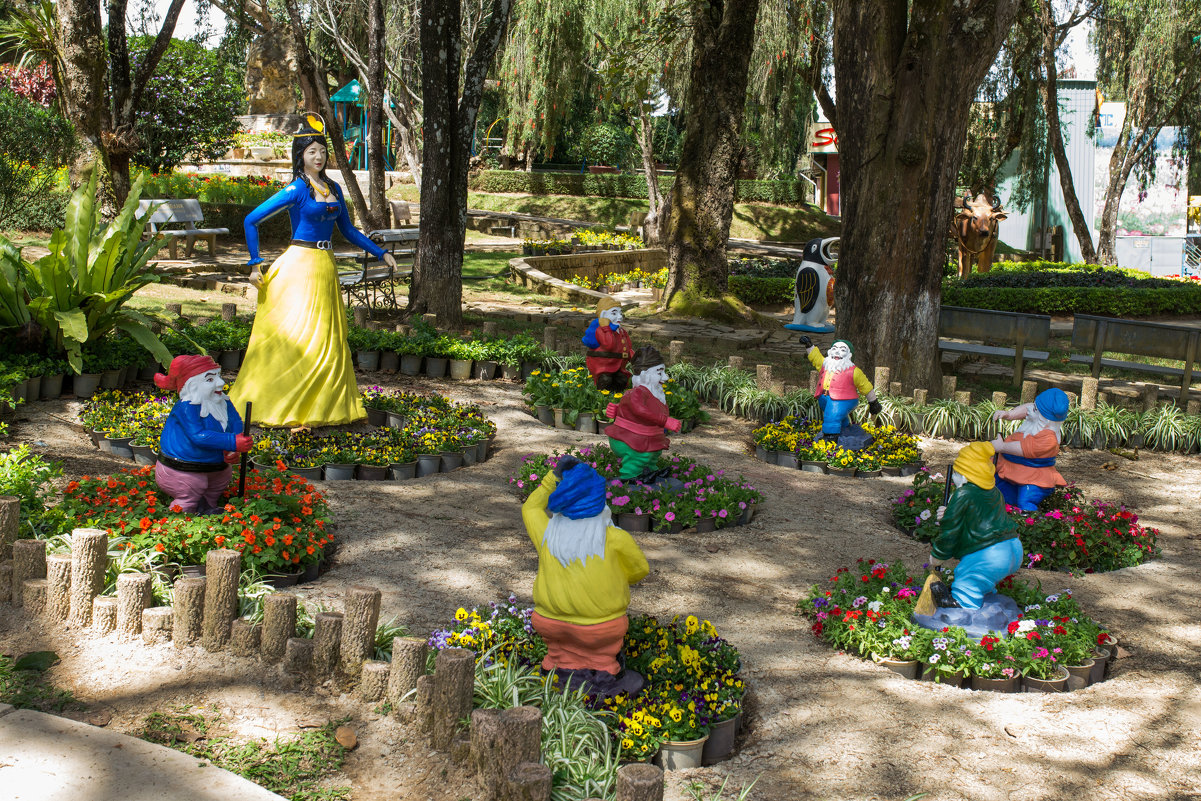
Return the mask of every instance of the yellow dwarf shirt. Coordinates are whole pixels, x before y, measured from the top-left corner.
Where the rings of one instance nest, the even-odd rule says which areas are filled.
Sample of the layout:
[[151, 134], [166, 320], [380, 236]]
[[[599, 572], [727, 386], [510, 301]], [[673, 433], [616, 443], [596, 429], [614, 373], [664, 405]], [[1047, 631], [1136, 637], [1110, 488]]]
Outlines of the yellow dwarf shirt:
[[552, 471], [548, 473], [540, 485], [523, 504], [522, 515], [527, 531], [539, 555], [539, 566], [533, 589], [535, 611], [546, 617], [579, 625], [599, 624], [625, 615], [629, 602], [629, 585], [638, 582], [648, 574], [649, 566], [643, 554], [629, 533], [614, 526], [607, 527], [604, 558], [590, 555], [584, 564], [574, 559], [566, 568], [548, 552], [543, 540], [550, 518], [546, 509], [548, 498], [559, 481]]

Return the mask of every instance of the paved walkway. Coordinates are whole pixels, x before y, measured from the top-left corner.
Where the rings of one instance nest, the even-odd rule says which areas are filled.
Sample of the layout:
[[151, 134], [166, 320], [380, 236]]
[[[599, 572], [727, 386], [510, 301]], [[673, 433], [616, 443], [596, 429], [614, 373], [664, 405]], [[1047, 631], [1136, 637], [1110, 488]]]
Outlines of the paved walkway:
[[281, 801], [282, 797], [208, 762], [166, 747], [68, 719], [0, 704], [0, 797], [12, 801]]

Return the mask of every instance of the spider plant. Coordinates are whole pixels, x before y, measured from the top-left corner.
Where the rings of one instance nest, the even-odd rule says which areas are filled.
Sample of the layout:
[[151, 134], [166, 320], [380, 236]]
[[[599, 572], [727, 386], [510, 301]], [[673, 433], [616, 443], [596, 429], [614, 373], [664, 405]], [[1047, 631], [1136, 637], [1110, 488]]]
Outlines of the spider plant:
[[1188, 453], [1195, 453], [1201, 449], [1201, 415], [1188, 415], [1183, 425], [1187, 439], [1186, 447], [1181, 449]]
[[1096, 427], [1093, 443], [1094, 447], [1109, 447], [1123, 445], [1127, 443], [1139, 424], [1139, 416], [1133, 412], [1122, 407], [1103, 402], [1097, 406], [1095, 415]]
[[928, 436], [951, 439], [956, 437], [964, 429], [965, 418], [971, 413], [969, 408], [952, 399], [934, 399], [925, 410], [925, 431]]
[[1152, 449], [1171, 451], [1186, 449], [1190, 442], [1190, 434], [1185, 424], [1187, 418], [1175, 404], [1164, 404], [1144, 413], [1142, 426], [1145, 446]]
[[996, 438], [1002, 430], [1001, 421], [993, 419], [994, 413], [1003, 410], [990, 399], [986, 399], [970, 407], [971, 414], [965, 420], [967, 428], [966, 434], [968, 439], [977, 440], [991, 440]]
[[564, 355], [555, 353], [548, 353], [544, 361], [545, 369], [551, 372], [562, 372], [573, 368], [585, 366], [585, 357], [577, 353]]
[[374, 659], [382, 661], [391, 661], [393, 640], [398, 637], [405, 637], [408, 633], [407, 627], [399, 623], [397, 618], [393, 617], [388, 621], [379, 624], [376, 629], [374, 647]]
[[474, 708], [502, 709], [525, 705], [535, 705], [540, 699], [542, 683], [537, 671], [532, 667], [520, 665], [515, 659], [505, 662], [493, 660], [500, 646], [494, 646], [482, 654], [476, 662], [474, 685]]
[[911, 432], [917, 427], [919, 412], [911, 398], [883, 394], [878, 397], [881, 404], [882, 410], [881, 417], [900, 431]]

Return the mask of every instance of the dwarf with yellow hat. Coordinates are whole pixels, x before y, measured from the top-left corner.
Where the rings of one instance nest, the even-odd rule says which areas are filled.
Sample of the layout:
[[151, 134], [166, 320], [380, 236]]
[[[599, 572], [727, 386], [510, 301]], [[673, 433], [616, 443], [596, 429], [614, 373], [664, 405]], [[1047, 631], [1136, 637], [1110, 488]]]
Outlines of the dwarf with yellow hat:
[[996, 487], [993, 459], [996, 451], [990, 442], [973, 442], [963, 448], [954, 462], [952, 479], [956, 487], [947, 505], [938, 509], [940, 531], [932, 543], [931, 562], [936, 569], [944, 560], [959, 559], [949, 597], [932, 587], [938, 606], [979, 609], [986, 595], [993, 593], [998, 582], [1017, 571], [1023, 561], [1023, 550], [1016, 523], [1006, 512], [1004, 497]]
[[626, 365], [635, 354], [629, 333], [621, 327], [622, 313], [620, 305], [613, 298], [605, 296], [597, 304], [597, 316], [589, 325], [581, 341], [587, 348], [586, 365], [598, 389], [616, 392], [624, 391], [630, 384], [631, 375]]

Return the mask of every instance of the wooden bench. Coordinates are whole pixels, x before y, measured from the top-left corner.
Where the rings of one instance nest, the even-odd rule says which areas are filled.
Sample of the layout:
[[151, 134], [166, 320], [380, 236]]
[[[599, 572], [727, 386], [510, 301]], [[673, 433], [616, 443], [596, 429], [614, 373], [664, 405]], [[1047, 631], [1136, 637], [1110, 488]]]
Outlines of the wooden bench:
[[357, 269], [339, 271], [338, 276], [339, 285], [346, 294], [347, 307], [357, 302], [373, 312], [381, 298], [389, 304], [389, 308], [396, 308], [395, 281], [411, 277], [419, 231], [417, 227], [385, 229], [370, 232], [366, 235], [396, 258], [397, 266], [395, 270], [366, 251], [338, 252], [334, 257], [338, 259], [354, 259], [362, 265]]
[[[139, 201], [138, 212], [139, 218], [154, 209], [149, 219], [149, 235], [169, 238], [170, 255], [173, 260], [178, 258], [178, 242], [181, 238], [186, 239], [186, 257], [190, 258], [193, 254], [195, 240], [207, 240], [210, 257], [216, 257], [216, 236], [229, 234], [229, 228], [198, 228], [195, 224], [204, 222], [204, 216], [199, 201], [195, 199], [170, 199], [162, 200], [144, 199]], [[159, 230], [161, 225], [182, 224], [182, 229]]]
[[[1093, 377], [1098, 378], [1102, 367], [1118, 368], [1181, 378], [1180, 402], [1186, 403], [1193, 376], [1193, 366], [1201, 352], [1201, 328], [1079, 314], [1075, 314], [1071, 342], [1072, 349], [1092, 350], [1092, 354], [1070, 354], [1070, 361], [1080, 363], [1091, 363]], [[1163, 366], [1103, 357], [1104, 352], [1111, 352], [1184, 361], [1184, 368]]]
[[401, 200], [391, 199], [389, 203], [393, 226], [398, 229], [402, 227], [402, 222], [405, 227], [413, 226], [411, 206], [408, 202]]
[[[1047, 348], [1050, 342], [1050, 316], [1037, 315], [949, 306], [941, 306], [939, 325], [939, 349], [947, 351], [1014, 358], [1014, 383], [1020, 387], [1024, 374], [1024, 361], [1029, 360], [1047, 360], [1050, 354], [1045, 350], [1031, 350], [1030, 348]], [[990, 344], [994, 342], [1013, 343], [1010, 347]], [[953, 340], [977, 340], [985, 344], [962, 342]]]

